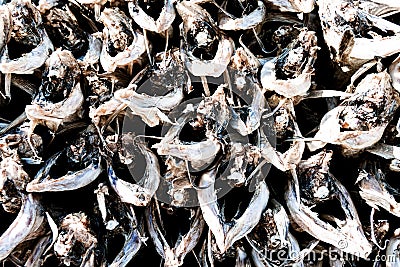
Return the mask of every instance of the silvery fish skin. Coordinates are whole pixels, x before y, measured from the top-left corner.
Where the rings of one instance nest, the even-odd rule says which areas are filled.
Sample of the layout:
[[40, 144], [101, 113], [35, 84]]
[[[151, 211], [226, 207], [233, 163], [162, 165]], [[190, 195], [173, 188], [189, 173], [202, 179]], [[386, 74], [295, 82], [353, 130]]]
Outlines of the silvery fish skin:
[[[199, 6], [186, 1], [177, 3], [176, 8], [183, 21], [182, 35], [184, 39], [183, 50], [183, 54], [186, 66], [191, 73], [196, 76], [208, 76], [219, 77], [226, 69], [234, 50], [234, 44], [232, 40], [217, 29], [209, 14], [204, 9]], [[196, 56], [196, 48], [200, 54], [206, 54], [207, 58]]]
[[309, 148], [312, 152], [328, 143], [341, 145], [344, 153], [353, 154], [361, 150], [372, 146], [380, 140], [385, 130], [400, 102], [399, 96], [390, 83], [390, 76], [385, 70], [384, 72], [368, 74], [356, 87], [353, 95], [341, 103], [341, 104], [330, 111], [322, 118], [319, 131], [316, 133], [314, 138], [322, 141], [313, 141], [307, 144]]
[[391, 187], [385, 180], [385, 176], [379, 168], [375, 170], [366, 166], [360, 171], [356, 182], [360, 189], [359, 193], [361, 197], [365, 200], [368, 205], [377, 210], [381, 207], [397, 217], [400, 217], [400, 203], [397, 202], [392, 194], [387, 189]]
[[[36, 69], [42, 66], [54, 49], [53, 45], [46, 32], [43, 26], [39, 10], [32, 4], [30, 0], [15, 0], [10, 3], [1, 6], [0, 11], [2, 15], [2, 20], [0, 27], [2, 34], [0, 34], [0, 72], [6, 74], [5, 87], [6, 96], [11, 97], [11, 74], [31, 74]], [[24, 51], [20, 54], [16, 55], [16, 47], [21, 47]], [[10, 45], [13, 47], [8, 47]]]
[[0, 240], [0, 260], [4, 260], [19, 244], [25, 241], [29, 240], [36, 235], [40, 233], [40, 229], [43, 225], [45, 220], [43, 209], [38, 199], [38, 197], [31, 194], [23, 195], [21, 210], [16, 218], [6, 231], [1, 235]]
[[84, 98], [81, 87], [80, 80], [81, 71], [78, 63], [70, 51], [59, 49], [52, 54], [46, 62], [46, 69], [43, 75], [42, 85], [39, 89], [39, 92], [30, 105], [26, 106], [25, 111], [28, 118], [31, 122], [33, 129], [38, 123], [47, 127], [52, 131], [56, 132], [60, 125], [77, 120], [82, 116]]
[[[325, 242], [341, 248], [345, 242], [344, 252], [356, 255], [363, 258], [367, 258], [372, 250], [372, 246], [366, 238], [362, 230], [362, 227], [355, 207], [346, 188], [329, 173], [329, 163], [332, 156], [332, 152], [322, 151], [306, 160], [300, 161], [299, 168], [301, 172], [298, 176], [299, 179], [306, 179], [306, 181], [298, 180], [295, 176], [288, 184], [288, 188], [285, 197], [289, 211], [294, 221], [303, 229], [313, 236]], [[313, 212], [311, 206], [335, 198], [339, 200], [346, 219], [343, 221], [332, 216], [337, 226], [335, 227], [319, 218], [317, 213]]]
[[137, 219], [132, 208], [129, 213], [126, 214], [129, 220], [130, 224], [129, 231], [123, 234], [125, 239], [124, 245], [121, 250], [109, 266], [112, 267], [122, 267], [127, 265], [138, 252], [142, 246], [142, 244], [147, 244], [145, 243], [148, 238], [142, 236], [139, 230], [138, 225]]
[[199, 207], [192, 211], [192, 217], [190, 223], [190, 227], [189, 231], [179, 238], [175, 245], [172, 247], [170, 246], [160, 230], [155, 217], [154, 209], [153, 204], [147, 208], [145, 212], [146, 216], [147, 227], [148, 227], [150, 236], [159, 255], [161, 255], [165, 261], [164, 263], [164, 267], [181, 266], [185, 257], [188, 253], [192, 251], [199, 241], [202, 232], [205, 224], [204, 220], [202, 216]]
[[133, 30], [131, 19], [128, 18], [127, 15], [117, 8], [105, 8], [101, 14], [99, 20], [104, 24], [103, 35], [103, 45], [100, 57], [100, 62], [104, 70], [108, 72], [113, 72], [118, 67], [122, 67], [130, 65], [137, 61], [146, 50], [145, 41], [145, 37], [137, 31]]
[[[145, 12], [140, 6], [138, 2], [142, 0], [135, 0], [128, 3], [129, 12], [134, 21], [143, 29], [159, 33], [163, 32], [169, 29], [171, 25], [175, 19], [176, 14], [174, 6], [174, 2], [177, 0], [171, 0], [163, 1], [164, 5], [159, 16], [156, 20]], [[156, 5], [154, 2], [153, 5]], [[158, 4], [162, 3], [157, 3]]]
[[236, 241], [245, 236], [256, 226], [260, 219], [263, 211], [267, 204], [269, 196], [269, 191], [264, 181], [262, 181], [257, 185], [252, 198], [248, 206], [241, 217], [231, 222], [226, 222], [222, 220], [223, 216], [218, 206], [214, 185], [216, 177], [216, 170], [211, 170], [202, 175], [199, 185], [200, 188], [204, 188], [197, 191], [198, 198], [204, 219], [215, 237], [219, 251], [223, 253]]
[[[101, 159], [99, 147], [99, 138], [93, 128], [94, 127], [89, 127], [83, 132], [65, 149], [55, 154], [49, 158], [38, 172], [34, 180], [29, 183], [26, 188], [27, 192], [44, 192], [71, 191], [85, 186], [96, 180], [103, 170], [101, 163]], [[54, 168], [57, 168], [56, 163], [60, 161], [66, 160], [68, 163], [69, 171], [63, 175], [58, 174], [56, 177], [52, 177], [53, 175]]]
[[[96, 237], [93, 233], [90, 227], [90, 223], [88, 217], [84, 213], [81, 212], [77, 213], [73, 213], [69, 214], [63, 218], [59, 226], [59, 234], [54, 245], [54, 250], [55, 254], [61, 261], [63, 263], [68, 266], [71, 264], [83, 266], [94, 266], [94, 250], [97, 245], [98, 241]], [[82, 250], [75, 251], [74, 248], [81, 246]]]
[[158, 188], [160, 181], [161, 177], [159, 164], [156, 156], [152, 151], [148, 149], [146, 145], [141, 143], [136, 144], [139, 148], [140, 153], [144, 156], [146, 163], [146, 167], [145, 172], [142, 178], [138, 182], [134, 184], [123, 180], [117, 177], [113, 169], [111, 163], [108, 167], [108, 175], [111, 186], [114, 190], [119, 196], [122, 202], [128, 203], [137, 206], [147, 206], [150, 202]]
[[[297, 241], [289, 231], [289, 218], [284, 209], [278, 202], [272, 199], [269, 203], [270, 207], [265, 210], [261, 219], [255, 228], [247, 235], [248, 241], [253, 248], [252, 253], [253, 260], [257, 262], [259, 266], [266, 266], [270, 267], [275, 266], [274, 259], [268, 257], [273, 255], [270, 252], [277, 250], [280, 251], [287, 248], [289, 257], [285, 261], [294, 262], [292, 266], [299, 267], [303, 266], [302, 260], [291, 258], [293, 256], [300, 256], [300, 247]], [[278, 262], [282, 261], [284, 260], [280, 258]]]
[[40, 238], [39, 239], [31, 254], [25, 263], [25, 266], [39, 267], [43, 265], [44, 262], [43, 255], [48, 247], [51, 243], [51, 237], [52, 236], [48, 235]]

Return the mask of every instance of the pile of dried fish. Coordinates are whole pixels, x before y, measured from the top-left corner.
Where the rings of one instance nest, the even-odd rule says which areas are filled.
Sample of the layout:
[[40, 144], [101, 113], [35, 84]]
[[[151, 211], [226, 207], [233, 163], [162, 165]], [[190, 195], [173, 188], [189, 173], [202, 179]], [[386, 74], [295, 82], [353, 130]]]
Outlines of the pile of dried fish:
[[0, 0], [0, 229], [0, 262], [5, 266], [131, 266], [147, 264], [154, 266], [322, 266], [400, 266], [400, 184], [397, 178], [400, 171], [400, 6], [397, 1], [375, 0], [140, 0], [118, 1], [95, 0]]

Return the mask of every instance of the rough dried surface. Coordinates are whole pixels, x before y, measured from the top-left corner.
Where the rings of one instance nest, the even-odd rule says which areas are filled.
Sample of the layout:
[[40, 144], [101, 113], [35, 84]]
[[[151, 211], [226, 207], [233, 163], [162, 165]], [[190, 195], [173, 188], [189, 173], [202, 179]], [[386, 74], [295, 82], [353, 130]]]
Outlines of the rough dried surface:
[[0, 3], [0, 264], [7, 266], [258, 266], [276, 267], [281, 266], [399, 266], [400, 168], [400, 6], [395, 0], [140, 0], [124, 1], [90, 0], [9, 0]]

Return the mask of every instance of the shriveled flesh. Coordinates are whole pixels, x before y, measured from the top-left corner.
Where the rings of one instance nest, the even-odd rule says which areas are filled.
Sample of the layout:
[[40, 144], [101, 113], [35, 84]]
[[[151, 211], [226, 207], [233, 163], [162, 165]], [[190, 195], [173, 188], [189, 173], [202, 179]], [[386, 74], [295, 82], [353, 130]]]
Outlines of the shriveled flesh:
[[85, 214], [80, 212], [81, 213], [72, 213], [63, 218], [59, 227], [59, 234], [54, 245], [54, 251], [56, 255], [61, 261], [64, 264], [68, 266], [71, 264], [84, 266], [85, 263], [90, 260], [90, 255], [94, 253], [94, 249], [97, 245], [97, 239], [90, 228], [90, 223], [88, 218]]

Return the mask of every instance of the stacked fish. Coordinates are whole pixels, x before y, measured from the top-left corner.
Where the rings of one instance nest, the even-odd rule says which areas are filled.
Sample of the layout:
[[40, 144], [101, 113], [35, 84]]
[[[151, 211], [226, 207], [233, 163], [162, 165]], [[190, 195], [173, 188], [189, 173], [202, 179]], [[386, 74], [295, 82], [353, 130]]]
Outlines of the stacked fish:
[[173, 266], [400, 266], [399, 243], [400, 183], [395, 179], [400, 171], [400, 118], [400, 4], [393, 0], [132, 0], [124, 1], [90, 0], [0, 0], [0, 196], [1, 209], [0, 261], [9, 266], [131, 266], [147, 264]]

